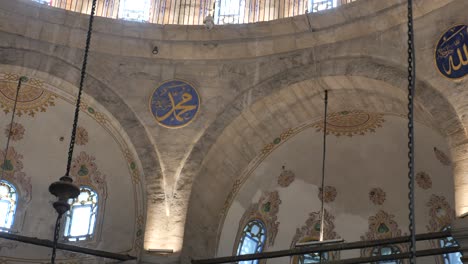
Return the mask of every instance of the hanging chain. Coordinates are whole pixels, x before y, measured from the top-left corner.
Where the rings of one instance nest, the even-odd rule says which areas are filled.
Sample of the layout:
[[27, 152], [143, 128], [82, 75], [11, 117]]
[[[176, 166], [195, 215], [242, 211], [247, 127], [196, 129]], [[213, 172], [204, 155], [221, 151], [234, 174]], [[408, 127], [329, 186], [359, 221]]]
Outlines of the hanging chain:
[[325, 211], [324, 207], [325, 191], [324, 180], [325, 182], [325, 170], [326, 152], [326, 148], [327, 126], [327, 121], [328, 99], [328, 92], [329, 91], [325, 90], [324, 107], [324, 123], [323, 144], [323, 148], [322, 167], [322, 171], [321, 192], [322, 190], [321, 199], [321, 215], [320, 236], [320, 241], [324, 241], [324, 215]]
[[15, 116], [17, 105], [20, 90], [22, 83], [23, 82], [27, 82], [27, 77], [23, 76], [22, 75], [19, 79], [16, 91], [15, 99], [13, 108], [12, 112], [11, 121], [9, 129], [9, 132], [5, 149], [4, 158], [4, 160], [2, 166], [0, 167], [1, 171], [0, 180], [3, 180], [4, 173], [4, 169], [6, 165], [7, 160], [7, 156], [9, 149], [10, 142], [12, 134], [13, 124]]
[[[82, 92], [86, 75], [86, 71], [87, 63], [91, 41], [93, 23], [97, 0], [93, 0], [92, 5], [91, 12], [89, 20], [89, 25], [87, 34], [82, 67], [81, 72], [80, 81], [76, 104], [72, 129], [71, 137], [69, 147], [67, 164], [65, 176], [69, 176], [72, 160], [76, 137], [76, 133], [80, 109]], [[61, 220], [63, 213], [59, 213], [55, 224], [54, 237], [52, 253], [51, 258], [51, 264], [55, 264], [57, 246], [60, 234]]]
[[408, 0], [408, 157], [409, 159], [408, 164], [409, 192], [408, 196], [409, 200], [409, 230], [411, 235], [410, 246], [410, 264], [415, 264], [416, 260], [415, 217], [415, 192], [414, 187], [415, 183], [414, 176], [414, 110], [415, 84], [416, 77], [415, 64], [414, 34], [413, 25], [413, 4], [412, 0]]
[[65, 175], [69, 175], [71, 167], [72, 160], [75, 143], [78, 120], [80, 108], [82, 92], [86, 75], [86, 69], [91, 40], [93, 23], [97, 0], [93, 0], [92, 5], [91, 12], [89, 20], [89, 24], [86, 41], [86, 46], [85, 46], [83, 63], [82, 65], [80, 81], [76, 104], [73, 125], [68, 154], [67, 166]]
[[51, 259], [51, 264], [55, 264], [56, 252], [61, 226], [61, 220], [62, 216], [63, 215], [59, 214], [56, 221], [54, 233], [54, 237], [52, 254]]

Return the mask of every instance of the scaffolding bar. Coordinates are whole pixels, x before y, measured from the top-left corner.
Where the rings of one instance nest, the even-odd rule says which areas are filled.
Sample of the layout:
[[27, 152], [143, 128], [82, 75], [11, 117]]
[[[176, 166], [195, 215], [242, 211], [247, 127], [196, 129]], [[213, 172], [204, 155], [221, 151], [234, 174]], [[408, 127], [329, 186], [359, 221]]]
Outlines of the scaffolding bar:
[[[373, 263], [378, 263], [381, 261], [385, 261], [401, 259], [410, 259], [410, 252], [405, 252], [407, 253], [402, 253], [391, 255], [376, 256], [368, 257], [364, 257], [333, 261], [325, 262], [323, 263], [330, 264], [350, 264]], [[424, 257], [429, 256], [447, 254], [461, 251], [459, 247], [448, 247], [446, 248], [441, 248], [424, 250], [416, 251], [416, 257]]]
[[[242, 261], [261, 259], [266, 259], [300, 255], [333, 251], [337, 251], [358, 249], [372, 247], [403, 243], [407, 243], [411, 240], [409, 236], [401, 237], [387, 239], [367, 241], [362, 241], [345, 243], [328, 245], [311, 246], [295, 248], [284, 250], [235, 256], [223, 257], [208, 259], [192, 260], [192, 264], [208, 264], [231, 263]], [[437, 239], [445, 238], [451, 236], [450, 231], [445, 231], [443, 232], [429, 233], [416, 235], [416, 240], [419, 241]], [[369, 261], [363, 262], [349, 262], [352, 263], [364, 263]], [[396, 258], [394, 254], [391, 259]], [[427, 251], [420, 251], [420, 252], [424, 253]], [[347, 261], [342, 263], [348, 263]], [[453, 248], [448, 248], [453, 250]], [[400, 255], [407, 254], [404, 253]]]
[[[79, 253], [100, 257], [123, 261], [134, 260], [138, 258], [132, 256], [114, 253], [98, 250], [90, 249], [66, 244], [58, 243], [57, 248], [61, 250], [69, 251]], [[51, 248], [53, 247], [53, 242], [49, 240], [23, 236], [19, 235], [11, 234], [3, 232], [0, 232], [0, 238], [29, 244]]]

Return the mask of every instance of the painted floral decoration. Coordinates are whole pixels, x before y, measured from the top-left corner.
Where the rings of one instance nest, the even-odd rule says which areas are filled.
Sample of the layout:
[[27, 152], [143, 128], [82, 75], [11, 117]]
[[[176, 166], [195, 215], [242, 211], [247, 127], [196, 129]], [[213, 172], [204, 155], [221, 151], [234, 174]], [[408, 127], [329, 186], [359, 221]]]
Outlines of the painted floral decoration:
[[444, 228], [451, 225], [453, 220], [455, 219], [455, 213], [448, 202], [445, 197], [442, 196], [432, 195], [430, 199], [427, 204], [429, 211], [429, 215], [430, 219], [428, 229], [431, 232], [436, 232], [440, 231]]
[[278, 185], [282, 187], [288, 187], [295, 179], [295, 175], [293, 171], [289, 170], [284, 170], [284, 168], [280, 175], [278, 179]]
[[86, 185], [97, 188], [101, 196], [107, 197], [106, 179], [105, 175], [101, 175], [101, 173], [98, 169], [95, 161], [95, 157], [87, 154], [86, 152], [82, 151], [79, 155], [72, 160], [72, 164], [70, 172], [71, 176], [73, 176], [75, 182], [79, 185]]
[[384, 239], [401, 236], [401, 231], [398, 227], [398, 224], [393, 220], [395, 216], [381, 210], [374, 216], [369, 217], [369, 230], [364, 237], [360, 237], [364, 240], [371, 240]]
[[[321, 212], [314, 212], [310, 213], [309, 217], [306, 221], [305, 226], [296, 229], [296, 234], [293, 239], [292, 246], [296, 244], [297, 242], [301, 242], [301, 239], [305, 237], [310, 237], [315, 239], [319, 239], [320, 235], [321, 223]], [[337, 233], [335, 231], [335, 225], [334, 223], [335, 217], [325, 210], [324, 219], [324, 239], [334, 239], [338, 237]]]
[[82, 152], [73, 160], [71, 170], [71, 175], [77, 178], [82, 177], [93, 177], [97, 171], [97, 167], [95, 163], [95, 158], [86, 154], [85, 152]]
[[[304, 226], [296, 229], [296, 234], [295, 234], [291, 243], [291, 248], [295, 247], [296, 243], [301, 242], [307, 242], [317, 240], [319, 240], [320, 236], [321, 222], [321, 211], [310, 213], [309, 217], [306, 221]], [[324, 239], [327, 240], [335, 239], [340, 238], [335, 231], [335, 217], [326, 210], [324, 210]], [[335, 260], [339, 259], [340, 253], [339, 251], [333, 251], [329, 253], [329, 260]], [[291, 263], [299, 263], [297, 257], [294, 257], [294, 261]]]
[[435, 147], [434, 148], [434, 152], [436, 157], [442, 164], [446, 166], [450, 166], [451, 165], [451, 161], [449, 157], [442, 151]]
[[[324, 203], [328, 203], [332, 202], [336, 199], [337, 193], [337, 191], [335, 187], [331, 186], [325, 186]], [[319, 192], [318, 197], [321, 201], [322, 199], [322, 188], [319, 188]]]
[[[44, 88], [45, 86], [43, 81], [36, 79], [30, 78], [27, 83], [23, 83], [17, 99], [16, 115], [21, 116], [26, 114], [33, 117], [40, 112], [46, 112], [47, 109], [55, 105], [55, 101], [56, 95]], [[17, 87], [17, 83], [20, 77], [19, 75], [15, 74], [6, 73], [4, 74], [0, 74], [0, 108], [6, 113], [12, 112], [15, 102]]]
[[76, 144], [79, 145], [83, 146], [87, 144], [88, 142], [88, 133], [86, 129], [80, 126], [77, 127], [76, 136]]
[[279, 211], [279, 206], [281, 202], [279, 198], [279, 193], [277, 192], [273, 192], [269, 194], [271, 195], [263, 195], [259, 202], [260, 208], [259, 208], [260, 213], [266, 216], [271, 215], [276, 215]]
[[430, 189], [432, 186], [432, 181], [429, 175], [425, 172], [419, 172], [418, 174], [417, 172], [416, 179], [417, 185], [421, 188], [425, 190]]
[[0, 150], [0, 162], [1, 162], [0, 166], [4, 172], [5, 177], [14, 177], [15, 172], [19, 172], [23, 169], [23, 165], [22, 161], [23, 157], [21, 154], [17, 153], [15, 149], [12, 147], [10, 147], [7, 154], [5, 160], [5, 152]]
[[372, 203], [376, 205], [381, 205], [385, 202], [386, 198], [386, 193], [380, 188], [374, 188], [370, 190], [369, 194], [369, 198]]
[[[369, 132], [375, 132], [377, 128], [381, 127], [384, 122], [383, 114], [375, 113], [370, 113], [362, 111], [356, 110], [351, 111], [344, 111], [332, 113], [327, 116], [327, 134], [331, 133], [336, 136], [340, 136], [345, 135], [351, 137], [354, 135], [364, 135]], [[314, 127], [319, 131], [323, 131], [324, 124], [323, 120], [314, 124]]]
[[[20, 124], [15, 122], [12, 123], [14, 124], [8, 124], [5, 130], [5, 133], [6, 137], [10, 136], [12, 141], [17, 141], [21, 140], [24, 136], [25, 131], [24, 127]], [[11, 127], [11, 132], [10, 129], [10, 125]]]
[[[365, 235], [361, 236], [361, 240], [376, 240], [393, 238], [402, 236], [402, 232], [399, 227], [396, 221], [394, 220], [395, 216], [384, 211], [380, 210], [376, 215], [369, 217], [369, 228]], [[374, 248], [370, 247], [361, 249], [361, 256], [372, 256]], [[405, 252], [408, 250], [408, 246], [405, 244], [395, 244], [394, 246], [398, 248], [401, 252]]]
[[32, 186], [31, 181], [31, 177], [28, 177], [25, 172], [22, 171], [23, 167], [23, 161], [22, 163], [23, 156], [16, 151], [14, 147], [10, 147], [6, 156], [6, 162], [5, 159], [5, 152], [0, 149], [0, 166], [4, 171], [3, 177], [7, 180], [15, 183], [17, 187], [21, 188], [21, 197], [24, 201], [28, 202], [31, 198]]

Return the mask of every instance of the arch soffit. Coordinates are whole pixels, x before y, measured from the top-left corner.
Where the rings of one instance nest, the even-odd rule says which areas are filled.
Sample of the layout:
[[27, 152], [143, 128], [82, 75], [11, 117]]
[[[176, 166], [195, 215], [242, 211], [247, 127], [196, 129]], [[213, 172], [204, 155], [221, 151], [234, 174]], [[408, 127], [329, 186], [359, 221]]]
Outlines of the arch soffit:
[[[406, 94], [407, 80], [404, 68], [379, 59], [368, 57], [347, 57], [318, 62], [313, 65], [304, 65], [286, 70], [244, 91], [232, 103], [210, 126], [194, 147], [182, 171], [177, 190], [191, 192], [188, 206], [185, 237], [190, 237], [193, 243], [184, 245], [185, 252], [213, 255], [216, 250], [216, 243], [211, 242], [207, 245], [197, 240], [197, 230], [204, 230], [203, 236], [205, 240], [215, 239], [223, 205], [228, 195], [225, 190], [231, 189], [235, 179], [256, 155], [261, 148], [287, 129], [292, 127], [288, 122], [281, 124], [281, 120], [293, 119], [296, 126], [321, 116], [323, 101], [318, 95], [327, 89], [340, 98], [340, 103], [348, 107], [354, 107], [359, 109], [391, 113], [401, 115], [406, 111]], [[416, 114], [420, 121], [436, 129], [450, 140], [452, 145], [465, 138], [464, 129], [453, 107], [442, 94], [420, 78], [417, 82], [417, 99]], [[286, 87], [297, 87], [296, 91], [292, 90], [296, 97], [300, 96], [299, 91], [305, 92], [303, 102], [297, 99], [291, 99], [291, 104], [283, 104], [283, 109], [279, 106], [272, 110], [266, 105], [282, 105], [280, 101], [271, 98], [289, 89]], [[289, 106], [294, 104], [304, 112], [311, 111], [319, 114], [294, 117], [281, 114], [276, 119], [278, 113], [290, 111]], [[307, 94], [301, 85], [311, 80], [317, 88], [309, 87], [311, 91]], [[199, 218], [201, 208], [205, 208], [210, 217]], [[212, 190], [210, 196], [200, 196], [207, 188]], [[368, 102], [361, 98], [370, 98]], [[217, 172], [209, 174], [209, 170]], [[245, 98], [250, 98], [248, 103]], [[238, 165], [232, 160], [237, 160]], [[215, 156], [221, 157], [215, 160]]]
[[[93, 72], [89, 71], [87, 74], [85, 93], [111, 114], [113, 118], [117, 121], [118, 125], [128, 137], [132, 145], [135, 150], [142, 167], [146, 189], [145, 191], [146, 201], [153, 203], [164, 198], [164, 192], [162, 182], [162, 175], [158, 157], [148, 136], [145, 129], [133, 111], [115, 91], [94, 76]], [[35, 76], [47, 81], [56, 87], [67, 86], [69, 91], [77, 90], [80, 73], [80, 68], [73, 64], [58, 57], [51, 55], [29, 50], [22, 50], [10, 48], [0, 48], [0, 63], [9, 67], [19, 67], [18, 73], [23, 73], [31, 76]]]

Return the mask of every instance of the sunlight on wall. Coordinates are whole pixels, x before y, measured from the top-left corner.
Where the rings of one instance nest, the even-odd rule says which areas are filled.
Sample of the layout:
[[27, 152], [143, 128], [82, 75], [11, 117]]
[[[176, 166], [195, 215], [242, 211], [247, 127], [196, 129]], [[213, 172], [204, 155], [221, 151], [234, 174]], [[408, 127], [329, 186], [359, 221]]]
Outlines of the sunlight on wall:
[[[166, 217], [165, 214], [158, 214], [154, 214], [154, 212], [149, 212], [148, 215], [154, 215], [158, 217], [148, 217], [147, 228], [145, 236], [144, 246], [145, 250], [166, 249], [172, 249], [176, 253], [180, 252], [182, 248], [184, 229], [184, 223], [174, 223], [170, 217]], [[163, 213], [165, 209], [161, 207]]]

